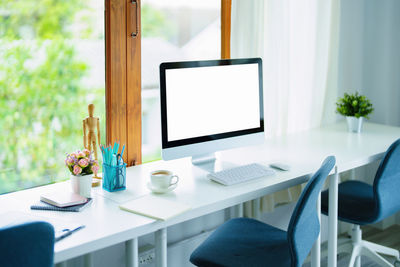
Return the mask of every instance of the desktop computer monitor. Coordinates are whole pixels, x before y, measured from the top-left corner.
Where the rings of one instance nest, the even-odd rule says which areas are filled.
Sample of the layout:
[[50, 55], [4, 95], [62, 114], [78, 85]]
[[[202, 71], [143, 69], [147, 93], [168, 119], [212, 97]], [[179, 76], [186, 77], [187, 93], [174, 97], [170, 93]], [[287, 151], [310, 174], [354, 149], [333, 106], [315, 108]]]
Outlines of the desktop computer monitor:
[[161, 63], [160, 68], [160, 91], [161, 113], [162, 145], [162, 156], [164, 160], [168, 160], [191, 156], [194, 164], [215, 160], [214, 153], [221, 150], [262, 143], [264, 138], [262, 60], [258, 58], [200, 61], [176, 62]]

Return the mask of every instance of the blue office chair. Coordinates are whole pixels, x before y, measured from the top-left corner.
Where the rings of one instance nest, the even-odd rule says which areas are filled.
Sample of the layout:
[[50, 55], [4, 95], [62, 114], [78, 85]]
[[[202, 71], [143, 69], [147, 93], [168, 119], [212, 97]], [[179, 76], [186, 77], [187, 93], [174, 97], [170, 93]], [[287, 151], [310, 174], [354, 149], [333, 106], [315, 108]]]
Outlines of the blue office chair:
[[0, 229], [0, 266], [5, 267], [48, 267], [53, 266], [54, 244], [54, 230], [52, 225], [46, 222], [29, 222], [23, 224], [7, 227]]
[[242, 267], [245, 266], [301, 266], [306, 258], [319, 234], [320, 226], [316, 207], [319, 193], [324, 182], [335, 164], [335, 157], [331, 156], [325, 160], [320, 168], [311, 178], [302, 193], [292, 215], [287, 232], [253, 219], [245, 218], [237, 218], [229, 220], [212, 233], [191, 255], [190, 261], [197, 266], [227, 266], [231, 267], [238, 266]]
[[[400, 210], [400, 138], [388, 148], [378, 169], [372, 186], [360, 181], [351, 180], [339, 184], [338, 193], [338, 218], [339, 220], [353, 224], [352, 238], [338, 247], [338, 253], [347, 252], [351, 252], [351, 256], [349, 266], [360, 265], [360, 256], [364, 255], [379, 263], [380, 266], [394, 266], [375, 252], [395, 256], [399, 262], [399, 251], [373, 243], [362, 240], [362, 233], [360, 229], [360, 225], [371, 224], [382, 220], [392, 215]], [[328, 191], [323, 191], [321, 198], [321, 205], [322, 213], [328, 215]]]

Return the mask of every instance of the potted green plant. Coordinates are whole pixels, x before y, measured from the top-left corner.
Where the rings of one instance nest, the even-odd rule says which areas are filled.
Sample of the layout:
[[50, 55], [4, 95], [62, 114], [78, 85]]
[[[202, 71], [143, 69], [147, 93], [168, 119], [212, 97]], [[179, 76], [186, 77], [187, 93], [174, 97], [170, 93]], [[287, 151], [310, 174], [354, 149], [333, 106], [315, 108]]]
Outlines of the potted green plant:
[[349, 131], [358, 133], [361, 132], [363, 120], [365, 118], [369, 119], [368, 115], [372, 113], [374, 109], [370, 101], [366, 96], [358, 94], [358, 91], [354, 94], [349, 94], [345, 93], [343, 98], [339, 98], [335, 105], [337, 106], [336, 110], [340, 115], [346, 116], [347, 123]]

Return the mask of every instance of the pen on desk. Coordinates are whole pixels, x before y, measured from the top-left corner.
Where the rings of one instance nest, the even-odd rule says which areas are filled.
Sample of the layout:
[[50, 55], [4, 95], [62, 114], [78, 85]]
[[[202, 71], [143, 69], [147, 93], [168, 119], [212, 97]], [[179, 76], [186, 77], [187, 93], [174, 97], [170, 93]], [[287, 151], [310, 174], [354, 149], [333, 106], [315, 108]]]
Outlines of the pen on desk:
[[55, 239], [56, 242], [61, 240], [75, 232], [79, 230], [84, 228], [85, 226], [84, 225], [80, 226], [72, 230], [64, 232], [66, 233], [60, 236]]

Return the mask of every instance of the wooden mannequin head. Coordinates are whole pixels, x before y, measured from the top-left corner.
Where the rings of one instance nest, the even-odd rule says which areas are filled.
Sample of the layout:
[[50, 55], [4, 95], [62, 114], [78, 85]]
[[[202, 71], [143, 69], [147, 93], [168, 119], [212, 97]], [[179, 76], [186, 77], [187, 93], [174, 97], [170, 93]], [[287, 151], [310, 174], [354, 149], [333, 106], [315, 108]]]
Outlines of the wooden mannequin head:
[[94, 111], [94, 105], [93, 104], [89, 104], [88, 107], [88, 112], [90, 117], [93, 117]]

